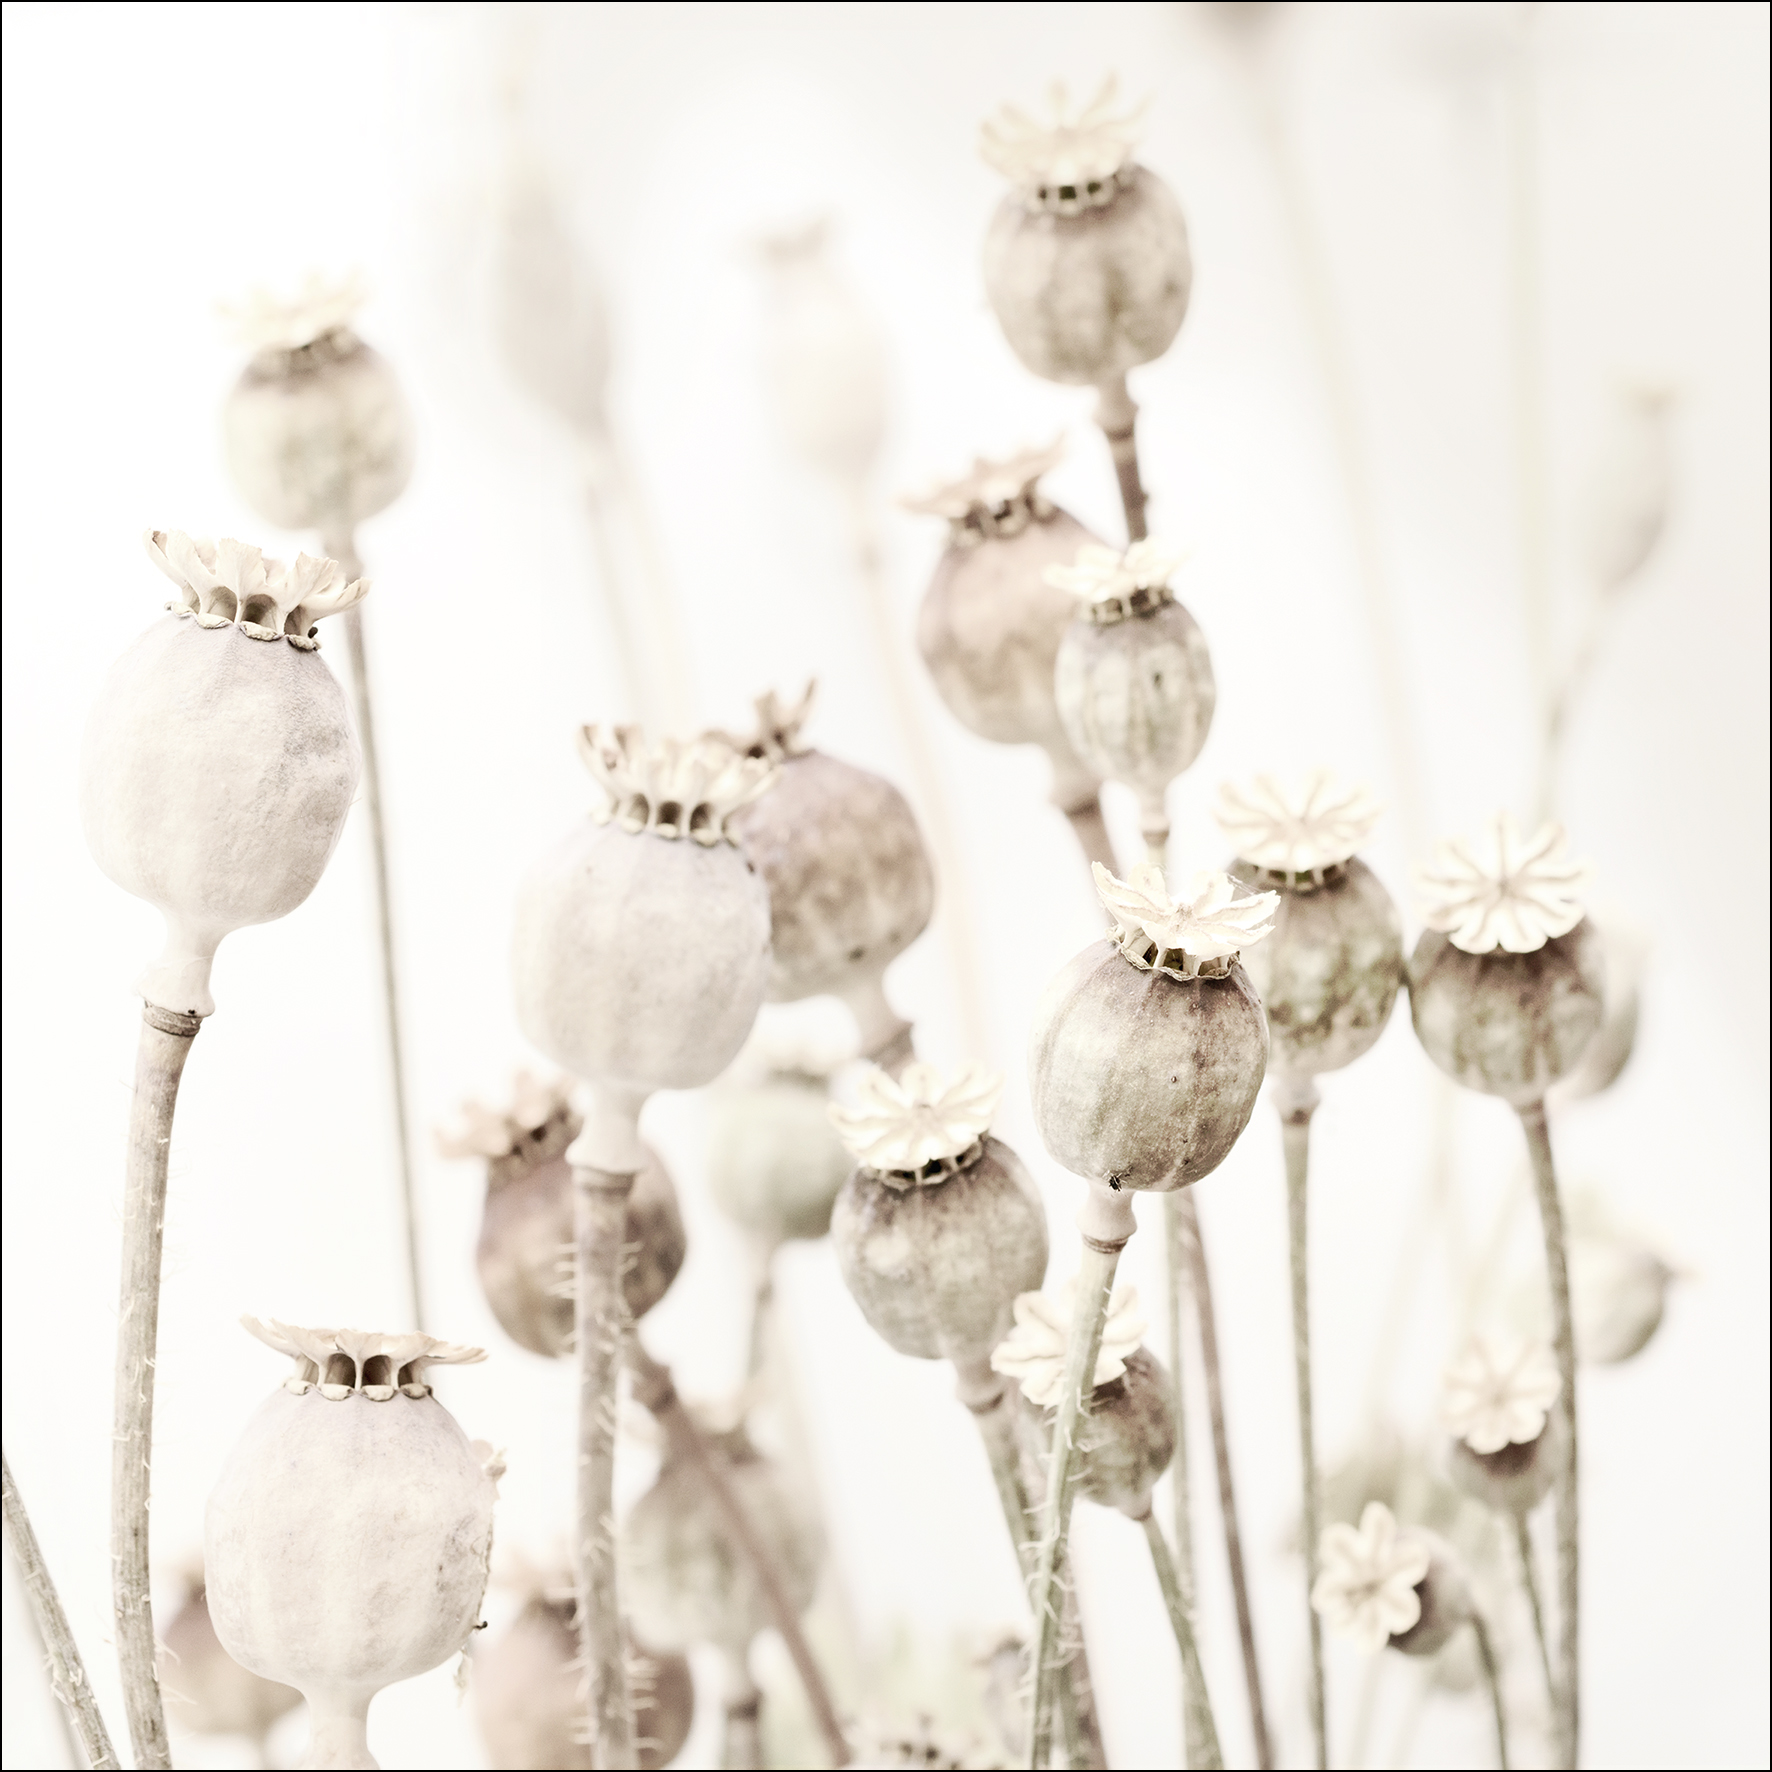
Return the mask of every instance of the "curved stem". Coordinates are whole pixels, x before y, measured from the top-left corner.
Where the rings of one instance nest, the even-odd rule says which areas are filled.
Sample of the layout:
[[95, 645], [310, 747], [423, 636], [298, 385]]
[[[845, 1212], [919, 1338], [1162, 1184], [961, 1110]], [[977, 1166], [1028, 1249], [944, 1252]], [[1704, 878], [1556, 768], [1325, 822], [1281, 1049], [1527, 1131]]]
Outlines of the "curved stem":
[[[1169, 1339], [1171, 1355], [1171, 1401], [1176, 1438], [1171, 1474], [1177, 1578], [1184, 1603], [1191, 1617], [1196, 1590], [1187, 1441], [1182, 1325], [1186, 1285], [1186, 1267], [1180, 1211], [1181, 1195], [1174, 1192], [1163, 1195]], [[1182, 1668], [1184, 1733], [1187, 1765], [1202, 1766], [1207, 1748], [1201, 1725], [1201, 1705], [1185, 1660]]]
[[0, 1450], [0, 1496], [7, 1535], [29, 1605], [29, 1611], [48, 1663], [54, 1694], [72, 1722], [88, 1765], [94, 1768], [116, 1768], [120, 1765], [85, 1673], [84, 1664], [7, 1461]]
[[1556, 1699], [1556, 1687], [1535, 1564], [1535, 1560], [1527, 1517], [1517, 1513], [1513, 1517], [1524, 1585], [1530, 1606], [1548, 1700], [1554, 1711]]
[[1320, 1526], [1318, 1479], [1314, 1442], [1311, 1347], [1308, 1292], [1307, 1186], [1310, 1119], [1317, 1099], [1315, 1089], [1307, 1082], [1285, 1094], [1280, 1107], [1287, 1179], [1293, 1339], [1300, 1441], [1306, 1576], [1305, 1599], [1311, 1658], [1308, 1696], [1318, 1769], [1327, 1767], [1328, 1759], [1321, 1619], [1309, 1599], [1319, 1571], [1317, 1549]]
[[[1142, 1523], [1158, 1580], [1180, 1652], [1189, 1706], [1190, 1739], [1187, 1762], [1191, 1768], [1222, 1769], [1223, 1759], [1192, 1626], [1191, 1606], [1180, 1584], [1168, 1544], [1153, 1513], [1147, 1513]], [[1191, 1738], [1197, 1728], [1200, 1749], [1197, 1756]]]
[[1537, 1102], [1518, 1110], [1532, 1160], [1542, 1227], [1553, 1316], [1554, 1343], [1562, 1387], [1557, 1402], [1565, 1430], [1566, 1452], [1557, 1480], [1558, 1674], [1555, 1690], [1559, 1765], [1571, 1769], [1577, 1764], [1579, 1749], [1579, 1512], [1575, 1350], [1566, 1247], [1560, 1198], [1543, 1103]]
[[1236, 1610], [1250, 1714], [1258, 1763], [1264, 1770], [1274, 1765], [1273, 1748], [1265, 1713], [1233, 1482], [1208, 1263], [1191, 1190], [1182, 1190], [1178, 1210], [1198, 1318], [1227, 1557]]
[[846, 1766], [852, 1756], [821, 1671], [807, 1644], [797, 1613], [790, 1603], [769, 1553], [753, 1528], [719, 1458], [713, 1452], [676, 1393], [669, 1368], [653, 1359], [635, 1337], [629, 1337], [624, 1352], [634, 1380], [634, 1395], [664, 1429], [671, 1454], [682, 1459], [699, 1473], [737, 1548], [755, 1572], [774, 1625], [796, 1667], [832, 1766]]
[[627, 1202], [635, 1176], [576, 1166], [572, 1169], [575, 1203], [575, 1340], [579, 1367], [577, 1512], [574, 1559], [582, 1655], [588, 1672], [588, 1716], [596, 1765], [607, 1768], [637, 1767], [617, 1585], [613, 1509], [614, 1448], [619, 1360], [628, 1319], [621, 1278]]
[[1099, 387], [1096, 418], [1109, 444], [1115, 467], [1130, 542], [1145, 540], [1148, 534], [1145, 514], [1146, 496], [1140, 480], [1135, 429], [1137, 407], [1130, 397], [1125, 379], [1122, 375]]
[[149, 1515], [154, 1374], [169, 1147], [179, 1082], [201, 1019], [144, 1002], [128, 1143], [114, 1399], [111, 1540], [116, 1637], [127, 1718], [138, 1768], [171, 1768], [171, 1759], [157, 1671], [157, 1654], [149, 1587]]
[[1124, 1238], [1112, 1245], [1085, 1236], [1077, 1281], [1064, 1374], [1048, 1467], [1032, 1595], [1035, 1632], [1034, 1697], [1030, 1720], [1030, 1767], [1043, 1767], [1049, 1755], [1054, 1677], [1061, 1662], [1058, 1653], [1062, 1607], [1058, 1576], [1065, 1559], [1073, 1495], [1075, 1434], [1099, 1355], [1111, 1291]]
[[[377, 919], [384, 1021], [387, 1037], [396, 1134], [402, 1220], [414, 1329], [423, 1330], [426, 1324], [418, 1242], [416, 1200], [406, 1086], [405, 1052], [401, 1024], [381, 783], [362, 605], [347, 610], [342, 618], [350, 658], [356, 721], [363, 762], [362, 777], [363, 802], [368, 821]], [[345, 569], [348, 579], [363, 575], [351, 531], [324, 536], [325, 551]]]
[[1498, 1761], [1501, 1772], [1507, 1772], [1510, 1766], [1505, 1714], [1500, 1682], [1499, 1670], [1487, 1626], [1481, 1615], [1474, 1615], [1471, 1621], [1491, 1698], [1496, 1732]]

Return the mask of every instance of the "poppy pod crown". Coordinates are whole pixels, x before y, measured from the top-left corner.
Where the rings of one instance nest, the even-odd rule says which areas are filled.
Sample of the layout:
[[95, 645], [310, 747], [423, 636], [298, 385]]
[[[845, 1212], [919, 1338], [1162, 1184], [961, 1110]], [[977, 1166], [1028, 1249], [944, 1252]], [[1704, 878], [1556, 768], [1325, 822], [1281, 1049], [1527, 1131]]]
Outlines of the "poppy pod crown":
[[1128, 173], [1147, 104], [1120, 110], [1117, 78], [1110, 73], [1089, 101], [1074, 105], [1063, 82], [1054, 82], [1046, 95], [1051, 122], [1042, 123], [1011, 103], [980, 128], [980, 153], [987, 163], [1012, 181], [1028, 210], [1038, 213], [1072, 216], [1111, 205]]

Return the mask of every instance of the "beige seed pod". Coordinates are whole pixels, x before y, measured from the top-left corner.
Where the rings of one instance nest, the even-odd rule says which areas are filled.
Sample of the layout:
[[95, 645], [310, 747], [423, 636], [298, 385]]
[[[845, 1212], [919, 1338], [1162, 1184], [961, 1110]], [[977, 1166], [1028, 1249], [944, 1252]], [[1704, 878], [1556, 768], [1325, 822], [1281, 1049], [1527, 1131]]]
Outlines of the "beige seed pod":
[[712, 1092], [712, 1115], [705, 1163], [709, 1190], [721, 1209], [771, 1249], [788, 1240], [815, 1240], [829, 1233], [833, 1206], [852, 1164], [828, 1117], [828, 1078], [811, 1072], [777, 1066], [754, 1081], [723, 1084]]
[[481, 1360], [485, 1354], [424, 1335], [306, 1329], [245, 1318], [248, 1330], [296, 1362], [296, 1373], [261, 1405], [230, 1454], [207, 1504], [205, 1559], [211, 1620], [224, 1649], [252, 1673], [296, 1687], [308, 1701], [314, 1734], [305, 1766], [374, 1767], [365, 1736], [368, 1707], [381, 1688], [430, 1670], [463, 1649], [477, 1625], [490, 1559], [498, 1461], [483, 1443], [471, 1444], [423, 1379], [429, 1365]]

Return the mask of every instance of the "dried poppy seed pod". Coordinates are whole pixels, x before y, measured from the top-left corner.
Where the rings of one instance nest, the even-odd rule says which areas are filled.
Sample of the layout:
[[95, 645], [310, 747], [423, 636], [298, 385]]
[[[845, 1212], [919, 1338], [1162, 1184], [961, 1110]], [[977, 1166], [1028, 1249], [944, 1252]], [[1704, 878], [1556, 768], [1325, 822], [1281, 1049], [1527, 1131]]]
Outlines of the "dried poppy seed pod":
[[1423, 919], [1428, 925], [1408, 966], [1412, 1016], [1419, 1041], [1442, 1070], [1464, 1086], [1503, 1098], [1518, 1109], [1540, 1103], [1549, 1086], [1574, 1068], [1601, 1023], [1605, 959], [1579, 899], [1589, 871], [1568, 858], [1562, 828], [1545, 825], [1529, 844], [1522, 841], [1510, 816], [1501, 813], [1475, 843], [1442, 842], [1433, 868], [1418, 875]]
[[1497, 1343], [1479, 1335], [1443, 1376], [1441, 1407], [1442, 1421], [1453, 1438], [1449, 1474], [1458, 1488], [1497, 1511], [1524, 1517], [1550, 1492], [1568, 1444], [1561, 1414], [1551, 1412], [1562, 1385], [1550, 1347], [1538, 1342]]
[[1312, 1590], [1311, 1603], [1332, 1630], [1370, 1653], [1389, 1646], [1413, 1657], [1436, 1654], [1458, 1627], [1475, 1617], [1468, 1585], [1458, 1554], [1438, 1535], [1419, 1527], [1401, 1528], [1384, 1502], [1368, 1502], [1358, 1527], [1339, 1522], [1324, 1529], [1319, 1542], [1320, 1573]]
[[302, 1700], [295, 1688], [263, 1678], [242, 1666], [221, 1645], [209, 1615], [201, 1563], [186, 1573], [186, 1600], [159, 1635], [163, 1653], [160, 1676], [169, 1714], [193, 1733], [243, 1735], [258, 1746], [260, 1764], [265, 1762], [265, 1742], [272, 1725]]
[[842, 998], [858, 1017], [864, 1055], [888, 1065], [908, 1055], [908, 1026], [891, 1011], [882, 991], [885, 967], [925, 930], [934, 906], [934, 879], [921, 832], [904, 797], [886, 780], [802, 745], [798, 733], [813, 704], [813, 684], [795, 709], [784, 709], [772, 691], [757, 700], [758, 730], [748, 740], [734, 739], [753, 759], [780, 766], [772, 786], [733, 816], [732, 830], [768, 887], [773, 958], [768, 987], [769, 1001], [785, 1002], [826, 993]]
[[1088, 768], [1131, 787], [1138, 793], [1147, 841], [1168, 833], [1164, 802], [1168, 784], [1196, 760], [1205, 742], [1215, 708], [1216, 690], [1206, 641], [1194, 619], [1175, 599], [1168, 583], [1180, 556], [1141, 540], [1123, 552], [1088, 544], [1079, 549], [1074, 565], [1047, 568], [1048, 583], [1071, 594], [1080, 605], [1059, 646], [1054, 687], [1059, 713], [1073, 748]]
[[778, 1063], [753, 1082], [722, 1085], [714, 1091], [705, 1171], [711, 1195], [724, 1212], [771, 1249], [788, 1240], [815, 1240], [829, 1233], [834, 1203], [853, 1165], [828, 1116], [828, 1075], [821, 1064], [808, 1063], [806, 1068]]
[[[707, 1642], [741, 1659], [755, 1635], [775, 1622], [753, 1563], [741, 1552], [716, 1506], [705, 1477], [686, 1460], [668, 1456], [656, 1482], [631, 1508], [622, 1526], [622, 1588], [633, 1630], [642, 1640], [661, 1649], [680, 1651]], [[814, 1517], [791, 1496], [776, 1465], [752, 1449], [741, 1427], [709, 1438], [714, 1455], [725, 1460], [724, 1474], [756, 1535], [794, 1613], [803, 1613], [812, 1601], [823, 1551]]]
[[[1169, 1378], [1161, 1364], [1139, 1343], [1145, 1327], [1134, 1288], [1116, 1290], [1109, 1307], [1091, 1392], [1076, 1430], [1076, 1485], [1078, 1493], [1141, 1522], [1150, 1514], [1152, 1490], [1174, 1458], [1176, 1437]], [[1034, 1290], [1014, 1301], [1015, 1329], [992, 1354], [991, 1367], [1019, 1383], [1024, 1444], [1042, 1465], [1047, 1457], [1061, 1391], [1076, 1288], [1068, 1282], [1055, 1302]]]
[[1015, 1298], [1042, 1284], [1050, 1251], [1044, 1209], [1037, 1189], [1014, 1152], [987, 1132], [1003, 1080], [971, 1069], [948, 1084], [931, 1065], [913, 1063], [897, 1082], [877, 1068], [864, 1080], [856, 1108], [831, 1108], [832, 1119], [859, 1165], [845, 1184], [832, 1217], [832, 1241], [844, 1281], [871, 1326], [898, 1352], [981, 1370], [1009, 1329]]
[[1030, 1082], [1035, 1116], [1048, 1150], [1066, 1168], [1099, 1186], [1167, 1192], [1189, 1185], [1219, 1166], [1249, 1120], [1267, 1067], [1268, 1033], [1261, 1003], [1237, 959], [1240, 951], [1267, 936], [1278, 901], [1272, 892], [1238, 898], [1233, 882], [1223, 874], [1197, 874], [1171, 899], [1159, 868], [1143, 863], [1124, 883], [1096, 864], [1097, 890], [1115, 921], [1115, 934], [1078, 954], [1049, 984], [1036, 1010], [1030, 1048]]
[[[565, 1152], [583, 1126], [570, 1104], [570, 1084], [563, 1079], [544, 1085], [525, 1073], [517, 1078], [510, 1109], [496, 1114], [473, 1102], [464, 1107], [460, 1129], [437, 1140], [443, 1156], [485, 1158], [487, 1167], [487, 1194], [475, 1259], [483, 1291], [502, 1329], [523, 1347], [550, 1359], [568, 1352], [572, 1343], [574, 1311], [571, 1287], [574, 1216], [571, 1171]], [[658, 1155], [647, 1146], [647, 1159], [626, 1199], [622, 1291], [629, 1314], [637, 1321], [659, 1301], [679, 1272], [686, 1253], [686, 1237], [673, 1184]]]
[[217, 944], [231, 931], [284, 916], [308, 898], [339, 840], [360, 773], [361, 753], [340, 686], [316, 652], [313, 624], [358, 602], [370, 588], [366, 579], [347, 583], [335, 562], [301, 556], [288, 567], [244, 543], [153, 531], [144, 538], [151, 559], [179, 588], [168, 615], [143, 633], [113, 667], [87, 721], [80, 762], [82, 822], [91, 852], [110, 879], [160, 909], [168, 931], [165, 950], [136, 984], [144, 999], [160, 1008], [207, 1017], [215, 1009], [208, 982]]
[[[592, 1747], [584, 1741], [583, 1671], [580, 1665], [576, 1610], [568, 1577], [562, 1576], [561, 1595], [535, 1593], [501, 1637], [475, 1655], [472, 1687], [479, 1730], [492, 1766], [502, 1769], [547, 1769], [551, 1772], [589, 1772], [595, 1763]], [[681, 1752], [693, 1721], [694, 1693], [689, 1663], [680, 1654], [657, 1654], [630, 1645], [627, 1662], [638, 1762], [644, 1772], [668, 1765]]]
[[920, 607], [917, 644], [943, 701], [956, 718], [978, 735], [999, 744], [1037, 743], [1049, 753], [1054, 771], [1054, 799], [1063, 807], [1094, 794], [1099, 784], [1076, 756], [1058, 713], [1053, 682], [1058, 648], [1074, 611], [1074, 597], [1045, 580], [1046, 567], [1072, 563], [1080, 547], [1096, 540], [1079, 522], [1040, 495], [1038, 480], [1062, 458], [1063, 442], [998, 463], [977, 459], [970, 474], [921, 498], [904, 500], [906, 509], [947, 518], [950, 538]]
[[1395, 905], [1380, 881], [1355, 855], [1381, 811], [1365, 788], [1343, 786], [1321, 769], [1291, 789], [1263, 776], [1245, 789], [1222, 785], [1215, 818], [1238, 851], [1229, 873], [1251, 889], [1278, 893], [1273, 934], [1254, 949], [1244, 964], [1266, 1012], [1275, 1071], [1298, 1081], [1343, 1068], [1372, 1047], [1388, 1022], [1402, 978], [1401, 924]]
[[1585, 1233], [1571, 1238], [1569, 1256], [1576, 1350], [1583, 1364], [1615, 1364], [1636, 1356], [1647, 1344], [1662, 1324], [1669, 1284], [1680, 1275], [1655, 1249], [1625, 1233]]
[[381, 1688], [430, 1670], [462, 1649], [477, 1626], [490, 1558], [496, 1478], [503, 1468], [482, 1442], [472, 1445], [423, 1380], [429, 1365], [478, 1361], [485, 1354], [424, 1335], [306, 1329], [243, 1318], [248, 1331], [296, 1361], [296, 1373], [261, 1405], [230, 1454], [205, 1510], [205, 1558], [211, 1619], [224, 1648], [249, 1671], [297, 1687], [309, 1703], [314, 1737], [304, 1766], [373, 1767], [365, 1736], [368, 1705]]
[[282, 528], [344, 533], [390, 504], [408, 484], [413, 462], [413, 421], [396, 378], [385, 360], [358, 339], [348, 323], [365, 296], [355, 277], [337, 286], [311, 276], [301, 295], [285, 304], [258, 290], [231, 315], [241, 339], [256, 352], [230, 394], [223, 413], [229, 467], [243, 495], [266, 520]]
[[635, 1126], [641, 1103], [656, 1089], [694, 1088], [710, 1081], [737, 1055], [763, 998], [770, 965], [770, 893], [727, 831], [732, 813], [771, 784], [772, 766], [743, 757], [715, 735], [648, 748], [635, 728], [620, 728], [610, 740], [586, 727], [580, 751], [610, 801], [533, 867], [519, 891], [512, 970], [519, 1024], [528, 1038], [564, 1069], [594, 1085], [595, 1108], [567, 1156], [575, 1164], [614, 1174], [638, 1174], [648, 1163]]
[[1139, 114], [1115, 116], [1116, 84], [1110, 76], [1094, 99], [1073, 114], [1061, 84], [1051, 90], [1052, 126], [1043, 127], [1012, 106], [983, 128], [980, 151], [1015, 187], [1001, 202], [985, 243], [984, 272], [987, 293], [1012, 350], [1033, 373], [1054, 382], [1102, 386], [1164, 353], [1176, 337], [1188, 308], [1192, 271], [1186, 226], [1178, 202], [1161, 179], [1131, 162]]

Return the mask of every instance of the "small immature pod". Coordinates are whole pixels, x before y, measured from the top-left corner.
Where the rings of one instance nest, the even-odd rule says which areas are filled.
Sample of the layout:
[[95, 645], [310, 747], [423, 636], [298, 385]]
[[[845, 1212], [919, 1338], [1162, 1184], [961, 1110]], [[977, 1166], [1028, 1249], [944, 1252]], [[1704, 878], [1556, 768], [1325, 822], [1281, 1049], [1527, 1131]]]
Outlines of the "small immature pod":
[[1497, 1511], [1523, 1517], [1551, 1490], [1567, 1446], [1561, 1416], [1551, 1410], [1562, 1387], [1551, 1348], [1541, 1343], [1524, 1341], [1503, 1344], [1477, 1335], [1460, 1359], [1447, 1369], [1442, 1384], [1442, 1420], [1453, 1437], [1450, 1475], [1459, 1488]]
[[829, 1111], [858, 1166], [845, 1184], [832, 1217], [832, 1242], [845, 1283], [872, 1327], [897, 1351], [918, 1358], [951, 1360], [963, 1368], [981, 1369], [1008, 1330], [1016, 1297], [1037, 1288], [1044, 1279], [1049, 1249], [1044, 1209], [1037, 1189], [1013, 1151], [987, 1132], [1002, 1079], [970, 1068], [948, 1084], [932, 1066], [914, 1062], [897, 1081], [876, 1068], [861, 1084], [858, 1106]]
[[265, 520], [285, 529], [317, 529], [339, 536], [392, 503], [411, 478], [414, 425], [397, 380], [385, 360], [358, 339], [349, 322], [366, 295], [356, 277], [333, 286], [315, 275], [293, 301], [281, 302], [258, 290], [231, 315], [241, 340], [255, 351], [223, 409], [228, 461], [240, 490]]
[[1319, 1542], [1320, 1573], [1311, 1594], [1312, 1604], [1330, 1629], [1370, 1653], [1388, 1646], [1413, 1657], [1436, 1654], [1458, 1627], [1474, 1618], [1468, 1583], [1456, 1551], [1437, 1535], [1422, 1528], [1401, 1528], [1384, 1502], [1368, 1502], [1358, 1527], [1338, 1522], [1324, 1529]]
[[430, 1670], [464, 1648], [478, 1623], [491, 1549], [493, 1505], [502, 1464], [482, 1442], [471, 1444], [423, 1379], [428, 1366], [484, 1360], [482, 1350], [453, 1346], [426, 1335], [307, 1329], [244, 1318], [248, 1331], [297, 1362], [295, 1374], [262, 1404], [229, 1456], [206, 1508], [205, 1557], [210, 1615], [221, 1643], [244, 1668], [300, 1689], [310, 1706], [314, 1736], [304, 1766], [373, 1767], [365, 1736], [368, 1705], [381, 1688]]
[[[570, 1103], [571, 1084], [563, 1078], [544, 1084], [524, 1072], [517, 1077], [509, 1110], [496, 1114], [472, 1102], [464, 1108], [459, 1129], [437, 1140], [443, 1156], [486, 1160], [487, 1193], [476, 1257], [482, 1288], [501, 1327], [524, 1348], [553, 1359], [571, 1347], [574, 1313], [571, 1287], [574, 1216], [571, 1171], [565, 1152], [583, 1125]], [[629, 1314], [637, 1321], [657, 1303], [677, 1275], [686, 1254], [686, 1237], [674, 1187], [657, 1153], [646, 1147], [648, 1159], [627, 1197], [622, 1291]]]
[[1013, 351], [1034, 374], [1056, 382], [1100, 386], [1165, 353], [1187, 314], [1192, 275], [1186, 224], [1176, 199], [1160, 178], [1131, 162], [1141, 112], [1116, 116], [1116, 85], [1111, 76], [1089, 103], [1073, 111], [1060, 84], [1050, 92], [1053, 123], [1044, 127], [1011, 105], [983, 127], [981, 147], [984, 158], [1014, 183], [995, 214], [986, 242], [983, 268], [987, 293]]
[[149, 556], [178, 589], [167, 616], [144, 632], [114, 666], [86, 724], [80, 764], [82, 821], [92, 854], [112, 880], [160, 909], [168, 930], [165, 950], [136, 985], [144, 999], [162, 1009], [205, 1017], [215, 1010], [208, 982], [217, 944], [230, 931], [284, 916], [307, 899], [337, 844], [358, 783], [362, 757], [340, 685], [316, 652], [315, 622], [355, 605], [369, 590], [368, 580], [347, 582], [337, 563], [301, 556], [288, 567], [243, 543], [155, 531], [144, 537]]

